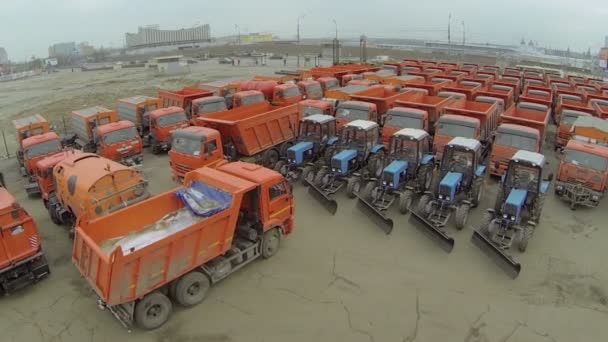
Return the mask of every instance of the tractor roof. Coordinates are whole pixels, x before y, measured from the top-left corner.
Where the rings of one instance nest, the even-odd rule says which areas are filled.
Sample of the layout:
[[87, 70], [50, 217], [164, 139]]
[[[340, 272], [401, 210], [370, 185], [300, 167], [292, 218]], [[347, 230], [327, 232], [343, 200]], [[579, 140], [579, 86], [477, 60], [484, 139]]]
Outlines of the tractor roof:
[[378, 127], [378, 124], [372, 121], [364, 120], [355, 120], [350, 122], [345, 125], [347, 127], [352, 127], [359, 128], [365, 130], [369, 130], [373, 128]]
[[450, 145], [459, 146], [476, 151], [480, 149], [481, 148], [481, 144], [478, 140], [474, 139], [467, 138], [461, 137], [455, 137], [447, 144]]
[[323, 124], [334, 120], [336, 119], [332, 116], [323, 114], [314, 114], [303, 118], [304, 121], [308, 121], [316, 123]]
[[417, 140], [419, 141], [429, 136], [429, 134], [425, 131], [421, 129], [409, 128], [404, 128], [393, 134], [396, 136], [405, 136], [412, 137]]
[[517, 161], [525, 161], [542, 168], [544, 166], [545, 162], [545, 156], [539, 153], [522, 150], [518, 150], [512, 158], [512, 160]]

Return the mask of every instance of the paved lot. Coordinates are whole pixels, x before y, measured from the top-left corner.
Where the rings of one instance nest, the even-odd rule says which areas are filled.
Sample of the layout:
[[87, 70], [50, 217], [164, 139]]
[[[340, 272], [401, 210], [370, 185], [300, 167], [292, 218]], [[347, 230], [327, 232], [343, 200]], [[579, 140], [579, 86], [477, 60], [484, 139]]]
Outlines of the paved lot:
[[[525, 254], [515, 254], [524, 267], [517, 280], [510, 279], [470, 242], [471, 230], [449, 231], [456, 237], [456, 247], [450, 255], [446, 254], [407, 222], [408, 217], [391, 211], [396, 223], [394, 232], [387, 237], [356, 209], [355, 202], [340, 194], [338, 214], [330, 216], [298, 184], [295, 188], [297, 208], [295, 233], [283, 242], [281, 251], [273, 258], [251, 264], [214, 287], [205, 302], [191, 309], [177, 308], [170, 321], [161, 329], [152, 332], [134, 331], [129, 333], [107, 312], [99, 310], [90, 289], [71, 262], [71, 243], [64, 228], [56, 226], [51, 222], [40, 200], [26, 198], [14, 159], [0, 161], [0, 171], [4, 172], [9, 189], [37, 220], [52, 269], [51, 276], [39, 284], [0, 300], [0, 341], [132, 341], [369, 341], [502, 341], [600, 341], [605, 339], [605, 324], [608, 319], [608, 277], [606, 249], [608, 233], [605, 227], [607, 203], [596, 209], [571, 211], [551, 195], [545, 206], [543, 219]], [[95, 73], [62, 73], [0, 86], [0, 112], [4, 120], [23, 110], [45, 112], [45, 104], [51, 104], [55, 115], [90, 101], [80, 99], [88, 92], [112, 107], [113, 99], [145, 91], [153, 94], [155, 86], [182, 83], [136, 71]], [[157, 194], [172, 188], [167, 156], [146, 155], [144, 170], [149, 177], [152, 193]], [[470, 222], [478, 222], [485, 207], [494, 202], [496, 180], [487, 180], [483, 206], [475, 210]], [[210, 77], [219, 78], [221, 71], [233, 69], [210, 64], [196, 67], [196, 73], [186, 78]], [[254, 74], [263, 68], [241, 67], [244, 74]], [[89, 87], [75, 87], [96, 79], [102, 81]], [[36, 93], [34, 100], [27, 102], [27, 92], [33, 89]], [[118, 87], [111, 79], [126, 80]], [[555, 159], [551, 157], [550, 169], [556, 167]], [[158, 79], [154, 85], [139, 83]], [[62, 89], [53, 92], [49, 84]], [[546, 150], [547, 156], [554, 156], [553, 150]]]

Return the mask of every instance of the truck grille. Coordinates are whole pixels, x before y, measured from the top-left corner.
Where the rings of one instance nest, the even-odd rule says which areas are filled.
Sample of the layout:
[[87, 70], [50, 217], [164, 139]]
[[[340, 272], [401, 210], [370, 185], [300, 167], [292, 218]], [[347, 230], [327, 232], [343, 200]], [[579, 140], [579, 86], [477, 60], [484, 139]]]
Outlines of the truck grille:
[[176, 173], [183, 175], [191, 171], [192, 169], [184, 165], [180, 164], [174, 164]]
[[589, 181], [585, 181], [577, 180], [576, 178], [572, 177], [567, 177], [565, 182], [568, 183], [575, 185], [579, 185], [586, 188], [593, 189], [595, 185], [593, 182]]

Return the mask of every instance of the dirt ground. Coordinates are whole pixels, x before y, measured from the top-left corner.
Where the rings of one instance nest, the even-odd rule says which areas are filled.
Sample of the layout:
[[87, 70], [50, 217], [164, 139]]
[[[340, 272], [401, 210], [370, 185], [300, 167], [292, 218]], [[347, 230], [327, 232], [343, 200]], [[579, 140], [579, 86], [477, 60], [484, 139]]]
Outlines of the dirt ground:
[[[299, 185], [295, 186], [297, 211], [295, 233], [284, 240], [279, 254], [268, 260], [258, 261], [239, 271], [213, 288], [204, 302], [190, 309], [176, 308], [170, 321], [159, 330], [148, 332], [137, 330], [128, 333], [109, 312], [100, 310], [90, 289], [71, 262], [71, 243], [66, 230], [53, 224], [39, 199], [27, 199], [15, 159], [0, 161], [9, 189], [35, 218], [42, 235], [52, 272], [51, 276], [40, 283], [0, 300], [0, 341], [91, 341], [155, 341], [159, 342], [228, 341], [401, 341], [527, 342], [560, 341], [600, 341], [605, 339], [605, 325], [608, 319], [608, 277], [606, 249], [608, 231], [600, 228], [608, 204], [605, 200], [600, 208], [571, 211], [551, 194], [546, 202], [542, 221], [524, 254], [514, 253], [524, 267], [518, 279], [510, 279], [470, 242], [472, 228], [448, 231], [456, 238], [456, 246], [451, 254], [446, 254], [421, 233], [408, 225], [408, 217], [391, 210], [390, 215], [395, 218], [395, 230], [388, 237], [356, 208], [355, 202], [342, 195], [338, 195], [339, 209], [332, 217]], [[212, 61], [192, 66], [192, 72], [185, 76], [159, 76], [141, 69], [82, 73], [66, 71], [16, 82], [0, 84], [0, 121], [7, 132], [11, 131], [9, 119], [23, 112], [39, 112], [56, 119], [76, 108], [99, 104], [114, 108], [116, 98], [139, 94], [154, 95], [157, 88], [178, 88], [201, 80], [268, 73], [282, 65], [263, 67], [248, 66], [244, 59], [241, 67], [221, 66]], [[172, 189], [167, 156], [146, 155], [144, 170], [149, 177], [152, 194]], [[483, 204], [474, 211], [469, 223], [479, 222], [484, 208], [493, 205], [497, 180], [488, 179]], [[556, 169], [555, 153], [547, 143], [548, 169]]]

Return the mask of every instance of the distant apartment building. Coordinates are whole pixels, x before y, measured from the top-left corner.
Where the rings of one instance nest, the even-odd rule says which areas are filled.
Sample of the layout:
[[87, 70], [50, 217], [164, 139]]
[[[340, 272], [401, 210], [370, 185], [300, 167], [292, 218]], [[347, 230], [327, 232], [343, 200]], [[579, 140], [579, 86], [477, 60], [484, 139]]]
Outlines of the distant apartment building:
[[7, 64], [9, 60], [8, 61], [8, 56], [6, 50], [2, 47], [0, 47], [0, 65], [3, 64]]
[[59, 43], [49, 46], [48, 51], [48, 55], [52, 58], [65, 57], [73, 55], [77, 53], [77, 49], [76, 44], [75, 42], [67, 42], [63, 43]]
[[206, 24], [199, 26], [190, 28], [173, 30], [161, 30], [158, 25], [143, 27], [139, 27], [137, 33], [126, 33], [125, 36], [127, 48], [138, 48], [185, 44], [199, 42], [205, 42], [210, 40], [210, 26]]

